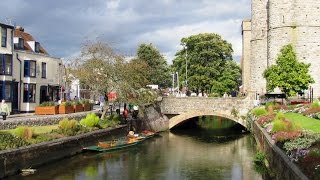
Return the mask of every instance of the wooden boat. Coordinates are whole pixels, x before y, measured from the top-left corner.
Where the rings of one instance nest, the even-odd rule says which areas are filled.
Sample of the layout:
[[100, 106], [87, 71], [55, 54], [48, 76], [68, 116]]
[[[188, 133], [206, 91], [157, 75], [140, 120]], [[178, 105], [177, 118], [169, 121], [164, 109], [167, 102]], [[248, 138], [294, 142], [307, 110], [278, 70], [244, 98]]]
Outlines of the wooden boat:
[[148, 133], [144, 132], [140, 133], [142, 134], [138, 134], [131, 136], [129, 136], [115, 140], [104, 142], [100, 142], [95, 146], [91, 146], [83, 148], [83, 150], [88, 151], [96, 151], [101, 152], [108, 151], [117, 150], [125, 148], [136, 145], [149, 138], [153, 137], [156, 134], [148, 131]]

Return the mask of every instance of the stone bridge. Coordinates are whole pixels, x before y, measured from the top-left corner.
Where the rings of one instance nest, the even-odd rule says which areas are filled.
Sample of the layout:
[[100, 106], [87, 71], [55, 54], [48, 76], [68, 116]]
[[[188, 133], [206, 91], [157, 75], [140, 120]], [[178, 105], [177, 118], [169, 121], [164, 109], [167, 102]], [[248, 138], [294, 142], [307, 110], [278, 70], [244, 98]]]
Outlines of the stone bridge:
[[226, 118], [234, 121], [238, 123], [247, 128], [246, 115], [248, 111], [254, 107], [254, 100], [251, 100], [249, 97], [245, 98], [216, 98], [194, 97], [164, 97], [161, 103], [161, 112], [167, 116], [172, 117], [169, 121], [169, 129], [170, 129], [179, 124], [191, 118], [201, 116], [216, 116]]

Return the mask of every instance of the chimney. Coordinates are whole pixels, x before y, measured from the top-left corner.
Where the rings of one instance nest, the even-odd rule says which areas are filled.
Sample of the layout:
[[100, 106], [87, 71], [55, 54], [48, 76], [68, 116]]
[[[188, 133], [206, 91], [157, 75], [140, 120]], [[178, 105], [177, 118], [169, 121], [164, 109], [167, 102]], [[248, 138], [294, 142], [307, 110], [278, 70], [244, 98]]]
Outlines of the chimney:
[[24, 28], [21, 26], [16, 26], [16, 28], [14, 29], [24, 32]]

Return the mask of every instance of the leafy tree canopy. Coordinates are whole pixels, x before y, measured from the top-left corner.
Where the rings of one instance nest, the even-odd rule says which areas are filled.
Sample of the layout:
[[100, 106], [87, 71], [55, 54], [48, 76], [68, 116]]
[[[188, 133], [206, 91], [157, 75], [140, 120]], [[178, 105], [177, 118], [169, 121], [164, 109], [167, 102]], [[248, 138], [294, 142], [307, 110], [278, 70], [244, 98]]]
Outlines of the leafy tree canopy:
[[[176, 53], [176, 57], [173, 61], [172, 67], [174, 71], [178, 71], [180, 75], [180, 81], [184, 81], [183, 85], [187, 83], [185, 81], [187, 73], [187, 82], [188, 86], [191, 90], [198, 92], [206, 91], [210, 93], [217, 93], [221, 95], [225, 92], [229, 92], [233, 89], [237, 89], [238, 84], [237, 80], [240, 76], [240, 69], [238, 65], [232, 61], [232, 45], [225, 40], [222, 39], [220, 35], [213, 33], [204, 33], [202, 34], [194, 35], [186, 38], [182, 38], [181, 45], [185, 47]], [[186, 65], [187, 67], [187, 72], [186, 71]]]
[[294, 96], [298, 92], [308, 89], [309, 85], [314, 82], [313, 78], [309, 75], [308, 70], [311, 64], [306, 64], [302, 62], [298, 62], [293, 46], [290, 44], [282, 48], [278, 57], [275, 65], [272, 65], [265, 70], [263, 74], [266, 79], [267, 83], [267, 91], [269, 92], [273, 91], [278, 86], [282, 91], [284, 93], [288, 96]]
[[142, 44], [138, 47], [137, 52], [137, 59], [144, 62], [149, 66], [148, 71], [148, 80], [150, 84], [156, 84], [160, 86], [161, 87], [168, 87], [170, 84], [170, 74], [169, 67], [165, 58], [160, 54], [159, 50], [155, 48], [152, 44]]

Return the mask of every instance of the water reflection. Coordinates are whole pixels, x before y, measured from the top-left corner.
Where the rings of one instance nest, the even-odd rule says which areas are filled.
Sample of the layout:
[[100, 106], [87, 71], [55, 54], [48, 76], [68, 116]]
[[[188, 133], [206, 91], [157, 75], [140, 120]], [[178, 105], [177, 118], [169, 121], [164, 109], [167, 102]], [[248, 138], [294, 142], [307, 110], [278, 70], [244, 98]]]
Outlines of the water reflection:
[[75, 179], [79, 180], [86, 179], [143, 179], [149, 180], [156, 179], [210, 179], [214, 180], [229, 179], [239, 180], [246, 179], [261, 179], [260, 175], [253, 170], [252, 158], [254, 153], [254, 142], [252, 137], [239, 131], [235, 131], [223, 130], [223, 131], [198, 128], [189, 129], [187, 128], [168, 132], [161, 133], [161, 136], [150, 139], [137, 146], [125, 150], [102, 153], [85, 153], [51, 164], [39, 168], [36, 174], [24, 177], [20, 176], [12, 177], [8, 179], [30, 179], [34, 180], [41, 179], [57, 179], [55, 180]]

